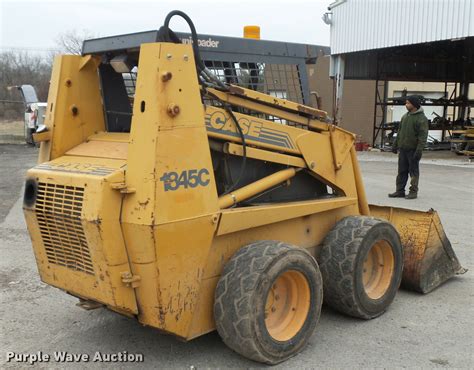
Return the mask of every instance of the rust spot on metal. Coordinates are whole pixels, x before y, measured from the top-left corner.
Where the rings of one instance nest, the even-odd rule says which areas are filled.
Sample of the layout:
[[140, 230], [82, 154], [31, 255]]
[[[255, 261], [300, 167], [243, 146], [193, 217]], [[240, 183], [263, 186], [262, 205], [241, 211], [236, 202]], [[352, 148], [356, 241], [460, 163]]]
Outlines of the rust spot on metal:
[[166, 328], [165, 319], [166, 312], [160, 303], [158, 307], [158, 320], [162, 329], [164, 329]]
[[239, 87], [232, 85], [229, 88], [229, 92], [234, 94], [243, 95], [245, 96], [245, 90]]
[[297, 105], [297, 109], [301, 112], [318, 118], [322, 118], [326, 117], [326, 115], [324, 111], [320, 111], [304, 105]]
[[139, 201], [138, 200], [139, 205], [144, 207], [149, 203], [150, 199], [149, 197], [147, 200], [143, 202]]

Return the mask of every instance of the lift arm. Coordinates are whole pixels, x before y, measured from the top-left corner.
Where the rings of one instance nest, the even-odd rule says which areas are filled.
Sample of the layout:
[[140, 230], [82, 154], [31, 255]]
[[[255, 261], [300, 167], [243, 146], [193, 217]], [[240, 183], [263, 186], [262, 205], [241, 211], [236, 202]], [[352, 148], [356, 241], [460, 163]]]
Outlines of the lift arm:
[[[265, 117], [274, 117], [280, 119], [282, 123], [273, 122], [269, 120], [246, 114], [234, 112], [235, 117], [242, 130], [246, 142], [249, 147], [247, 157], [298, 167], [303, 166], [321, 181], [344, 194], [348, 194], [354, 177], [359, 178], [361, 183], [359, 172], [355, 177], [353, 171], [343, 171], [343, 165], [353, 168], [353, 162], [350, 157], [355, 138], [353, 134], [338, 127], [323, 121], [327, 114], [323, 111], [251, 90], [232, 85], [228, 91], [223, 91], [212, 88], [206, 89], [207, 95], [212, 99], [217, 99], [225, 103], [260, 113]], [[227, 143], [224, 148], [229, 154], [243, 155], [242, 140], [235, 123], [228, 112], [224, 109], [215, 106], [205, 105], [205, 120], [208, 136], [214, 139], [221, 140]], [[364, 209], [369, 210], [365, 205]]]

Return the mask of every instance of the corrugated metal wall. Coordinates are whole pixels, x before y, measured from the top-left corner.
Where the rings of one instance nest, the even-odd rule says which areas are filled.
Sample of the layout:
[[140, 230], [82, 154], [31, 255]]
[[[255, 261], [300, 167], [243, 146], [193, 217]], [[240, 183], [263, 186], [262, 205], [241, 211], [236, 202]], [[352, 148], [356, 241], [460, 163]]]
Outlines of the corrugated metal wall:
[[347, 0], [339, 5], [332, 3], [331, 46], [332, 55], [358, 51], [412, 44], [460, 38], [474, 36], [474, 0]]

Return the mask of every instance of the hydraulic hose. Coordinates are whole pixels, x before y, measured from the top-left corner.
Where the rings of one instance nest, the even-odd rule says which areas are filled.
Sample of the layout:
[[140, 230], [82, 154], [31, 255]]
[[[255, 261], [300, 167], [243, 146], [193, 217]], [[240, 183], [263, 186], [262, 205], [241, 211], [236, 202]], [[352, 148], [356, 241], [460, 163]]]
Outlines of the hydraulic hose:
[[171, 35], [171, 31], [169, 27], [170, 22], [172, 17], [177, 15], [183, 18], [187, 23], [191, 31], [192, 47], [198, 72], [198, 74], [201, 76], [207, 81], [219, 86], [221, 89], [228, 90], [228, 87], [221, 81], [209, 70], [207, 68], [202, 60], [199, 49], [198, 45], [198, 41], [197, 34], [195, 27], [191, 19], [188, 15], [181, 11], [177, 10], [172, 10], [166, 17], [163, 26], [167, 33], [168, 39], [173, 39]]
[[206, 68], [201, 58], [200, 53], [198, 46], [198, 42], [197, 33], [194, 25], [191, 19], [188, 15], [181, 11], [177, 10], [173, 10], [167, 15], [165, 19], [164, 24], [165, 29], [170, 30], [169, 25], [171, 18], [176, 15], [182, 17], [187, 23], [191, 31], [192, 42], [193, 40], [192, 46], [195, 59], [199, 72], [201, 72], [206, 69]]
[[[169, 26], [172, 16], [179, 16], [186, 21], [191, 31], [192, 47], [198, 73], [198, 80], [204, 87], [209, 86], [217, 86], [220, 90], [229, 91], [229, 87], [221, 81], [207, 68], [202, 60], [199, 49], [196, 29], [190, 17], [182, 11], [176, 10], [172, 10], [166, 17], [164, 23], [163, 28], [166, 33], [166, 39], [171, 41], [177, 39], [176, 35], [170, 30]], [[244, 175], [246, 167], [246, 145], [245, 136], [229, 104], [223, 102], [225, 110], [227, 111], [234, 123], [242, 141], [243, 151], [243, 157], [240, 172], [238, 178], [224, 194], [227, 194], [232, 191], [235, 190], [242, 179]]]

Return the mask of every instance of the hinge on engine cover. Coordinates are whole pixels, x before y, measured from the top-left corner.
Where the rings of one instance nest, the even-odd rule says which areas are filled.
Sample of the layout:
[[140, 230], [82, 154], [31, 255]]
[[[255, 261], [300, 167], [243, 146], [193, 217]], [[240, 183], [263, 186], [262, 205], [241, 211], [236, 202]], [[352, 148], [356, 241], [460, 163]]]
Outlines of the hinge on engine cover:
[[115, 190], [119, 190], [122, 194], [126, 194], [133, 193], [136, 191], [134, 188], [128, 188], [125, 183], [121, 182], [117, 182], [119, 183], [112, 183], [110, 184], [111, 188]]
[[128, 271], [126, 272], [122, 272], [121, 275], [121, 279], [124, 284], [128, 287], [137, 288], [140, 284], [141, 277], [138, 275], [133, 275], [129, 272]]

